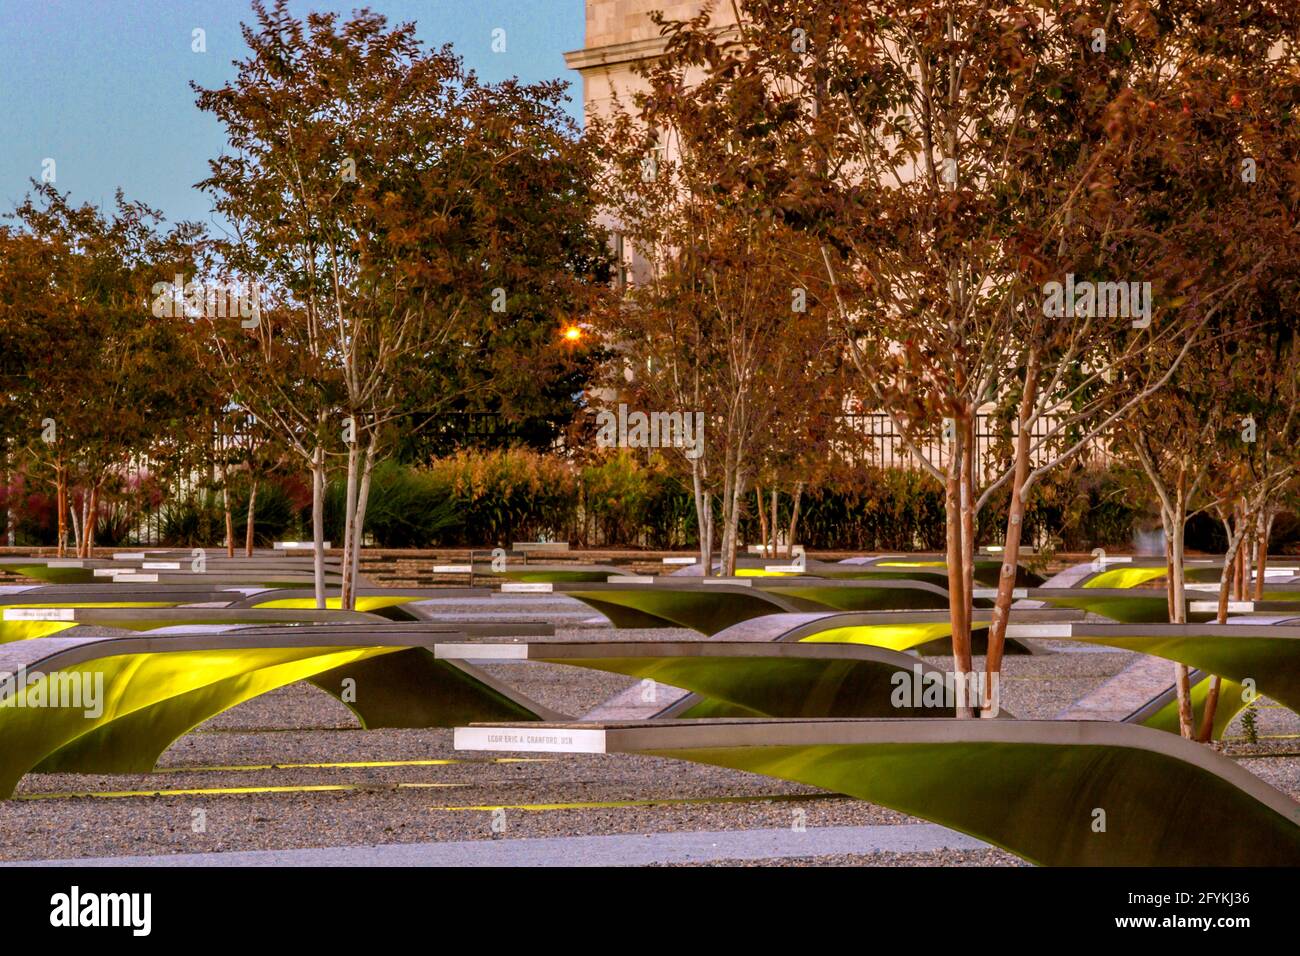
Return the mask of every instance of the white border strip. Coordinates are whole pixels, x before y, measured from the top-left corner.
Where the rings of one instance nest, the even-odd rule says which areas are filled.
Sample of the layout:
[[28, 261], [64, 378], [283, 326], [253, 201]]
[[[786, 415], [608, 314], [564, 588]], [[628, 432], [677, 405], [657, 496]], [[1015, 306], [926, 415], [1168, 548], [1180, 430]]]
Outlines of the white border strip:
[[76, 617], [75, 609], [69, 608], [6, 608], [3, 612], [3, 621], [51, 621], [70, 622], [75, 621]]
[[525, 644], [491, 643], [439, 643], [433, 647], [435, 659], [454, 660], [526, 660], [529, 656], [529, 647]]
[[1018, 638], [1068, 638], [1073, 636], [1073, 624], [1009, 624], [1006, 629], [1006, 636]]
[[[1189, 611], [1201, 613], [1218, 613], [1218, 600], [1194, 600], [1189, 602]], [[1229, 601], [1226, 606], [1229, 613], [1251, 613], [1254, 609], [1254, 601]]]

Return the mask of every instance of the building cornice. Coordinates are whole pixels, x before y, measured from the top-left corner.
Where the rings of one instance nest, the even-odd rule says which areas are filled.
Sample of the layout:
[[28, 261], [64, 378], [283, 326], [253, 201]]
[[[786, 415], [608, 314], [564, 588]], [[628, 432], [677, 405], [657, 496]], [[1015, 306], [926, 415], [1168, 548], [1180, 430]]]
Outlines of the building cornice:
[[581, 49], [563, 54], [567, 68], [582, 72], [587, 70], [646, 59], [662, 54], [667, 46], [664, 37], [653, 38]]
[[[590, 47], [565, 53], [564, 58], [567, 67], [580, 72], [652, 58], [664, 54], [667, 43], [665, 37], [659, 36], [634, 41]], [[739, 31], [734, 24], [715, 29], [718, 36], [725, 39], [732, 39], [739, 36]]]

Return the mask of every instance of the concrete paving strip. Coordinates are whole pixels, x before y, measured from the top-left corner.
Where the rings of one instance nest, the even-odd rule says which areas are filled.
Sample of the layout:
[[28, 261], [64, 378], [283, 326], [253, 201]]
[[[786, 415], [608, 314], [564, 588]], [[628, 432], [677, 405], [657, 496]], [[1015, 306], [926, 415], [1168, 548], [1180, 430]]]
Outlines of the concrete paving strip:
[[608, 721], [648, 719], [688, 696], [689, 691], [661, 683], [654, 683], [654, 694], [646, 695], [640, 681], [585, 713], [581, 720], [590, 721]]
[[1124, 654], [1133, 653], [1120, 648], [1045, 640], [1039, 640], [1039, 644], [1048, 648], [1054, 653], [1069, 654]]
[[1145, 656], [1139, 658], [1115, 675], [1056, 715], [1058, 720], [1122, 720], [1173, 684], [1175, 670], [1174, 663], [1157, 657]]
[[1041, 586], [1047, 588], [1068, 588], [1075, 587], [1081, 581], [1099, 569], [1092, 563], [1085, 563], [1068, 567], [1045, 581]]
[[495, 866], [640, 866], [652, 864], [697, 863], [727, 860], [774, 860], [882, 852], [909, 853], [945, 850], [978, 850], [990, 848], [987, 843], [938, 825], [929, 823], [843, 827], [808, 827], [801, 832], [790, 828], [510, 839], [175, 855], [132, 856], [0, 863], [0, 867], [47, 866], [90, 867], [156, 866], [362, 867]]

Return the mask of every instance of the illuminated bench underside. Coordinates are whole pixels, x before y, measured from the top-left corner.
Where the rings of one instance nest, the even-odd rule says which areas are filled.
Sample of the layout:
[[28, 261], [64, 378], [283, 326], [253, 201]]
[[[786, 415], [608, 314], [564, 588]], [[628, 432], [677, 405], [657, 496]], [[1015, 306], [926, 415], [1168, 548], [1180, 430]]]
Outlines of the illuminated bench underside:
[[843, 610], [947, 608], [947, 593], [932, 585], [909, 581], [892, 581], [876, 585], [770, 578], [747, 585], [732, 583], [669, 583], [666, 579], [643, 585], [602, 584], [584, 585], [557, 584], [554, 591], [578, 599], [610, 619], [615, 628], [682, 627], [712, 635], [740, 622], [772, 614]]
[[[233, 608], [163, 608], [150, 604], [78, 605], [49, 605], [50, 609], [69, 612], [66, 620], [0, 619], [0, 644], [52, 635], [75, 627], [90, 625], [137, 631], [144, 631], [193, 625], [216, 626], [332, 623], [336, 624], [363, 623], [384, 624], [384, 618], [358, 612]], [[0, 617], [11, 611], [19, 614], [38, 614], [43, 605], [26, 605], [18, 607], [0, 606]]]
[[945, 672], [917, 658], [881, 648], [849, 644], [829, 645], [718, 640], [674, 642], [652, 641], [575, 641], [473, 642], [463, 645], [439, 645], [434, 651], [440, 659], [515, 659], [581, 667], [623, 675], [692, 692], [688, 698], [670, 703], [655, 715], [661, 717], [737, 716], [796, 717], [858, 717], [955, 716], [941, 694]]
[[26, 772], [148, 772], [171, 743], [217, 714], [251, 698], [297, 681], [310, 680], [345, 703], [366, 727], [432, 727], [482, 719], [554, 719], [561, 716], [525, 698], [466, 663], [436, 660], [430, 649], [435, 638], [467, 637], [463, 627], [385, 624], [377, 627], [247, 628], [223, 633], [109, 638], [53, 637], [0, 647], [0, 672], [29, 676], [14, 698], [29, 704], [50, 700], [60, 684], [102, 677], [102, 714], [87, 717], [85, 707], [0, 705], [0, 793], [7, 796]]
[[1140, 625], [1080, 624], [1054, 625], [1011, 625], [1007, 628], [1009, 636], [1042, 637], [1107, 646], [1164, 658], [1240, 683], [1252, 681], [1258, 693], [1273, 698], [1293, 710], [1300, 711], [1300, 627], [1288, 625], [1204, 624], [1177, 625], [1165, 624]]

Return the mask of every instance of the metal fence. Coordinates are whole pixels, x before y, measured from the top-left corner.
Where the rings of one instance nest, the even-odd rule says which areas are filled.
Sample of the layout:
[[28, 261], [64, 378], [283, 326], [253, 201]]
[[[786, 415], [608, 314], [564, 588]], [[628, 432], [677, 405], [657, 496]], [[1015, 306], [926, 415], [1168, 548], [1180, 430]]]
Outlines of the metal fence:
[[[848, 461], [890, 469], [915, 469], [920, 467], [915, 457], [907, 448], [889, 415], [883, 412], [846, 415], [844, 419], [854, 437], [845, 441], [837, 451]], [[152, 546], [162, 543], [163, 513], [169, 502], [178, 502], [195, 493], [204, 482], [204, 476], [197, 473], [155, 491], [148, 499], [133, 502], [133, 517], [128, 543], [132, 545]], [[1006, 437], [1000, 424], [990, 414], [978, 414], [975, 423], [975, 439], [977, 474], [984, 478], [1008, 465]], [[149, 486], [150, 464], [146, 461], [134, 461], [127, 470], [125, 481], [127, 488], [143, 488]], [[1079, 454], [1084, 462], [1104, 465], [1112, 459], [1104, 440], [1096, 437]], [[947, 444], [936, 439], [920, 449], [940, 468], [947, 466], [949, 456]], [[1056, 419], [1044, 416], [1034, 424], [1033, 437], [1037, 441], [1045, 438], [1056, 424]], [[470, 439], [488, 435], [488, 424], [476, 421], [465, 429]], [[213, 444], [222, 445], [233, 441], [227, 438]]]
[[[883, 412], [845, 415], [850, 432], [857, 433], [841, 451], [846, 459], [876, 465], [883, 468], [915, 469], [920, 467], [915, 456], [908, 448], [890, 416]], [[985, 477], [1008, 466], [1010, 453], [1003, 427], [990, 414], [982, 413], [976, 415], [974, 430], [976, 473]], [[1054, 438], [1046, 445], [1041, 444], [1058, 424], [1058, 418], [1043, 415], [1032, 425], [1031, 436], [1038, 453], [1034, 457], [1034, 464], [1039, 465], [1068, 446]], [[1103, 437], [1090, 439], [1079, 453], [1081, 460], [1091, 464], [1104, 464], [1112, 460]], [[919, 449], [926, 458], [940, 468], [946, 468], [950, 458], [948, 444], [935, 436], [935, 440], [919, 445]], [[1067, 441], [1078, 441], [1077, 436]]]

